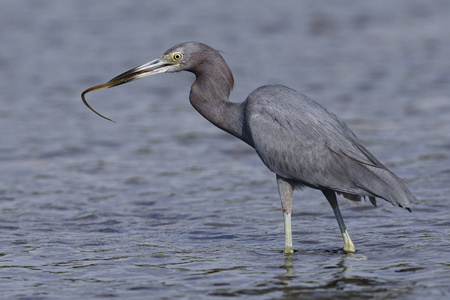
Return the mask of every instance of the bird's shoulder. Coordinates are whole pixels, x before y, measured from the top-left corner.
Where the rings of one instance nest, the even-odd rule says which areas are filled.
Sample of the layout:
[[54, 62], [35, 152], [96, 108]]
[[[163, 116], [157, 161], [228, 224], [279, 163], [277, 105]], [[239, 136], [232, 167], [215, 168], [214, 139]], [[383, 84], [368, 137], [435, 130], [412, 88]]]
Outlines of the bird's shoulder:
[[303, 94], [283, 85], [267, 85], [258, 88], [249, 95], [246, 101], [246, 116], [251, 127], [260, 126], [271, 127], [272, 130], [285, 131], [295, 134], [300, 134], [313, 135], [319, 138], [325, 135], [326, 131], [346, 131], [346, 126], [341, 120], [318, 103]]

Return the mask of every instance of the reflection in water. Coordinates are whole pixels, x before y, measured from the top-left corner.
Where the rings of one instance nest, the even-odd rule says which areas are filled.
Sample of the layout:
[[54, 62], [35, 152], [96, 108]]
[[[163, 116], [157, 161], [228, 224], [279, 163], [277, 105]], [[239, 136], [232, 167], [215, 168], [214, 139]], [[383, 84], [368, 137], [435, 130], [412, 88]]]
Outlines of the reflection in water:
[[282, 268], [286, 269], [286, 273], [285, 273], [279, 278], [284, 282], [286, 282], [291, 280], [291, 276], [295, 273], [295, 269], [292, 261], [293, 253], [288, 253], [287, 252], [286, 257], [284, 264], [281, 268]]
[[[283, 287], [278, 289], [283, 292], [283, 298], [293, 299], [295, 298], [309, 296], [319, 297], [325, 293], [338, 290], [346, 293], [340, 296], [346, 297], [357, 296], [357, 291], [363, 288], [374, 287], [380, 284], [380, 282], [372, 279], [349, 275], [348, 272], [352, 267], [352, 261], [368, 260], [366, 256], [360, 254], [350, 253], [345, 253], [339, 258], [334, 266], [328, 265], [321, 267], [323, 272], [330, 272], [327, 270], [333, 270], [329, 275], [330, 280], [316, 283], [314, 278], [310, 274], [306, 274], [300, 269], [297, 277], [294, 265], [295, 254], [286, 254], [284, 264], [279, 268], [286, 269], [285, 273], [276, 277], [280, 282]], [[322, 270], [316, 270], [319, 274]]]

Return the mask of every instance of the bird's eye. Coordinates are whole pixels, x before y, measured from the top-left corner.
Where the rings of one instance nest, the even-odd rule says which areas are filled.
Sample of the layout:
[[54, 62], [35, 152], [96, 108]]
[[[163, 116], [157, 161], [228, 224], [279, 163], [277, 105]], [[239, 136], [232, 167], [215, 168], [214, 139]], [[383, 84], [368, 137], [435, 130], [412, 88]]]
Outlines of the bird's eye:
[[174, 61], [178, 61], [182, 59], [183, 55], [181, 53], [177, 52], [172, 55], [172, 58]]

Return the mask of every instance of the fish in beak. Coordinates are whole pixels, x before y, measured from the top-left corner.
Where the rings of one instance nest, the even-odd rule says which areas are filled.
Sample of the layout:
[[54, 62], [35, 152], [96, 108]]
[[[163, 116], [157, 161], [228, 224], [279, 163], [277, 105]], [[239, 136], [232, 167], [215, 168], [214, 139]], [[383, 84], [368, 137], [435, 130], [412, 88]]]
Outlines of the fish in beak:
[[84, 104], [92, 111], [99, 116], [109, 121], [114, 122], [113, 120], [102, 115], [93, 109], [87, 102], [85, 98], [86, 94], [93, 91], [105, 88], [108, 88], [120, 85], [149, 76], [153, 75], [172, 71], [172, 69], [178, 65], [178, 62], [171, 59], [171, 56], [166, 55], [158, 59], [154, 60], [125, 72], [115, 77], [106, 83], [94, 86], [87, 89], [80, 95], [82, 99]]

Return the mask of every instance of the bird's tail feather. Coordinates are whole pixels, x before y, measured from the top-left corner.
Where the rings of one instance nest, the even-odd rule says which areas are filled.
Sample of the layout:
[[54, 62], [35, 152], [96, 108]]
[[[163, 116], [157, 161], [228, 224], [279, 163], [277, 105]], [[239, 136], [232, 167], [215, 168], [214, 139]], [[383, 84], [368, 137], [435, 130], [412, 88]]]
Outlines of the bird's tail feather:
[[[368, 176], [370, 181], [359, 181], [359, 187], [372, 195], [372, 198], [377, 197], [382, 198], [394, 205], [408, 209], [410, 212], [410, 203], [416, 200], [404, 181], [387, 169], [364, 164], [359, 166], [367, 169], [370, 176]], [[374, 205], [373, 201], [369, 198]], [[367, 184], [363, 183], [367, 182]]]

